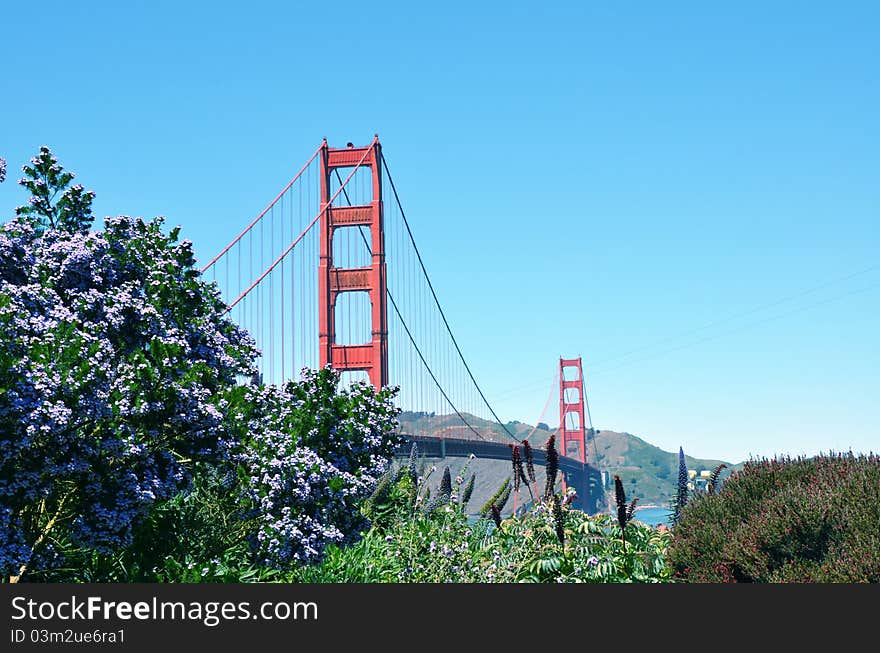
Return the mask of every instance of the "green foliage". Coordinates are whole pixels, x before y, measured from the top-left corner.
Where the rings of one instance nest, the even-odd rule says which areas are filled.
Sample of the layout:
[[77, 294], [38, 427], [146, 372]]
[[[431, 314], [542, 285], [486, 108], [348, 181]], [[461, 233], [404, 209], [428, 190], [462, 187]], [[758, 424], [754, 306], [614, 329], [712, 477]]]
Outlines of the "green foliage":
[[429, 493], [430, 476], [435, 470], [413, 483], [409, 463], [403, 466], [394, 466], [374, 493], [363, 505], [363, 513], [372, 523], [358, 543], [348, 547], [330, 546], [324, 561], [318, 566], [302, 566], [293, 573], [293, 581], [314, 583], [327, 582], [465, 582], [470, 581], [469, 550], [478, 548], [490, 525], [485, 518], [473, 525], [469, 523], [464, 496], [463, 480], [467, 465], [454, 481], [444, 472], [432, 500]]
[[96, 193], [86, 190], [80, 185], [69, 185], [75, 175], [69, 171], [65, 171], [47, 147], [43, 146], [37, 156], [31, 159], [31, 165], [25, 165], [23, 169], [25, 176], [18, 182], [30, 192], [31, 197], [28, 205], [20, 207], [16, 210], [17, 215], [22, 216], [30, 221], [38, 231], [49, 229], [61, 229], [71, 232], [87, 232], [93, 221], [91, 205]]
[[[418, 508], [427, 488], [413, 486], [407, 474], [395, 472], [388, 477], [397, 480], [385, 486], [365, 504], [364, 510], [374, 522], [359, 542], [349, 547], [330, 547], [322, 565], [299, 568], [290, 578], [300, 582], [499, 582], [671, 582], [671, 570], [666, 562], [665, 551], [671, 535], [634, 521], [628, 527], [629, 546], [624, 548], [620, 526], [607, 515], [592, 517], [571, 508], [555, 494], [549, 501], [539, 500], [527, 514], [500, 521], [497, 527], [485, 516], [474, 522], [467, 515], [461, 502], [451, 502], [429, 513]], [[496, 493], [496, 499], [510, 493], [509, 478]]]
[[89, 549], [65, 545], [67, 565], [32, 575], [31, 580], [57, 582], [261, 582], [283, 579], [283, 574], [254, 562], [249, 540], [255, 528], [253, 519], [242, 518], [240, 497], [230, 490], [230, 480], [214, 466], [202, 464], [196, 466], [191, 489], [167, 501], [156, 504], [146, 519], [135, 528], [132, 545], [105, 555]]
[[671, 582], [671, 572], [666, 561], [665, 551], [671, 535], [634, 521], [627, 527], [629, 547], [624, 547], [622, 532], [616, 520], [606, 515], [589, 516], [580, 511], [563, 508], [564, 545], [560, 543], [557, 521], [552, 504], [542, 501], [523, 517], [504, 520], [500, 528], [494, 530], [490, 548], [493, 562], [483, 561], [489, 580], [496, 582], [581, 582], [594, 583], [643, 582]]
[[880, 582], [880, 457], [850, 454], [822, 455], [812, 458], [784, 458], [753, 460], [746, 463], [742, 470], [731, 475], [720, 491], [714, 494], [701, 493], [693, 497], [675, 528], [669, 558], [678, 577], [689, 582]]

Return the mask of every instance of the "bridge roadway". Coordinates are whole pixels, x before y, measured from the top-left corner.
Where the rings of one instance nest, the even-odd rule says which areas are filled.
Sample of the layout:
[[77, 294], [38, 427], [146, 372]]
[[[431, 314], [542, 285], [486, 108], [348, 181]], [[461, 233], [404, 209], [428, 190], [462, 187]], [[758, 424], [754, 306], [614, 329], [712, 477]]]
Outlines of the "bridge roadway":
[[[420, 436], [408, 434], [402, 434], [406, 441], [399, 450], [399, 455], [405, 455], [411, 448], [412, 443], [416, 443], [420, 455], [437, 458], [454, 457], [467, 457], [472, 453], [478, 458], [511, 461], [511, 444], [506, 443], [455, 438], [443, 438], [435, 436]], [[564, 476], [567, 486], [575, 488], [577, 495], [572, 506], [590, 514], [595, 514], [605, 509], [605, 501], [602, 478], [599, 470], [591, 465], [570, 457], [558, 456], [558, 468]], [[537, 465], [546, 466], [546, 453], [543, 449], [533, 448], [533, 462]]]

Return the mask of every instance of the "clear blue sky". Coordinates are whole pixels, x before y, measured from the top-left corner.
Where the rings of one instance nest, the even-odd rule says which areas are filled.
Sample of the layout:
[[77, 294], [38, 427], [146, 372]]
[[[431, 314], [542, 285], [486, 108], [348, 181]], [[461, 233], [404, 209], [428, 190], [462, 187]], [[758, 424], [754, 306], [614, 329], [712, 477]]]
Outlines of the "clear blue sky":
[[267, 203], [326, 135], [334, 146], [379, 135], [432, 279], [471, 366], [502, 418], [536, 422], [561, 355], [584, 357], [594, 425], [629, 432], [669, 450], [739, 462], [750, 455], [807, 454], [830, 450], [880, 451], [880, 48], [878, 3], [739, 2], [722, 9], [705, 2], [551, 3], [270, 3], [254, 0], [228, 9], [226, 3], [8, 2], [0, 18], [0, 154], [10, 162], [9, 178], [0, 187], [0, 208], [8, 218], [24, 198], [16, 183], [19, 166], [46, 143], [96, 196], [96, 214], [163, 215], [193, 241], [200, 258], [208, 259]]

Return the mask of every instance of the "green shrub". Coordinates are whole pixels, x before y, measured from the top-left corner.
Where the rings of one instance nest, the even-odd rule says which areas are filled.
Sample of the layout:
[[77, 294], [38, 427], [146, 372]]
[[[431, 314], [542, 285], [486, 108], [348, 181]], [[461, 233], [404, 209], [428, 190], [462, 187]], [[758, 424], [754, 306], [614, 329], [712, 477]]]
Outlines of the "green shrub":
[[677, 577], [690, 582], [880, 582], [880, 456], [848, 454], [821, 455], [813, 458], [784, 458], [752, 460], [727, 480], [719, 493], [695, 495], [682, 512], [681, 521], [675, 526], [669, 556]]
[[[454, 480], [451, 493], [442, 492], [447, 480], [434, 487], [431, 496], [449, 497], [441, 506], [427, 510], [430, 472], [414, 484], [405, 467], [391, 470], [362, 508], [373, 524], [358, 543], [345, 547], [330, 546], [321, 565], [301, 566], [290, 579], [308, 583], [395, 582], [435, 583], [444, 582], [471, 583], [550, 582], [670, 582], [672, 573], [665, 554], [671, 535], [633, 520], [626, 524], [626, 544], [618, 521], [607, 515], [591, 516], [570, 508], [567, 501], [554, 494], [547, 499], [541, 497], [527, 513], [494, 522], [487, 503], [480, 518], [469, 517], [466, 509], [464, 471]], [[512, 484], [506, 478], [494, 500], [503, 504]]]
[[562, 526], [564, 537], [559, 537], [559, 518], [554, 513], [555, 502], [540, 500], [526, 515], [505, 519], [484, 543], [482, 555], [475, 556], [475, 567], [483, 572], [483, 580], [493, 582], [590, 583], [649, 583], [670, 582], [672, 573], [665, 556], [671, 533], [658, 530], [634, 520], [626, 523], [626, 544], [618, 520], [608, 515], [589, 516], [581, 511], [562, 507]]
[[304, 565], [295, 570], [290, 579], [295, 582], [315, 583], [434, 582], [475, 582], [480, 580], [480, 570], [472, 564], [473, 552], [481, 550], [481, 544], [491, 526], [487, 518], [480, 519], [474, 524], [469, 523], [467, 508], [470, 482], [465, 483], [466, 467], [453, 481], [446, 467], [438, 484], [431, 488], [433, 468], [414, 481], [410, 466], [394, 466], [380, 481], [375, 491], [362, 505], [363, 514], [371, 521], [371, 525], [358, 542], [349, 546], [328, 546], [326, 558], [318, 565]]

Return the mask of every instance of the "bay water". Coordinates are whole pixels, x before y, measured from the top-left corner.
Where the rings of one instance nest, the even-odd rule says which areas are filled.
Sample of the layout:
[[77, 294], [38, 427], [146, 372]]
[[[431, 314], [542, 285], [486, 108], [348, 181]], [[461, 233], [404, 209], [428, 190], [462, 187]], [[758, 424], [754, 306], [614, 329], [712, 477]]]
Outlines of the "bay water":
[[647, 525], [654, 526], [663, 525], [670, 526], [670, 518], [671, 510], [666, 507], [644, 507], [636, 510], [632, 519], [640, 521]]

